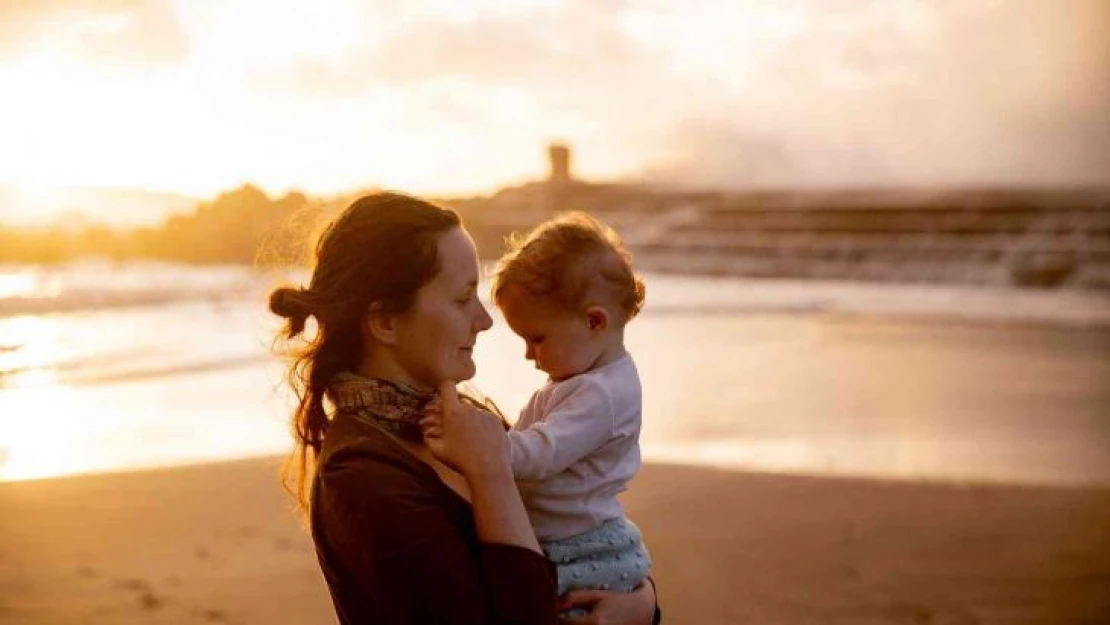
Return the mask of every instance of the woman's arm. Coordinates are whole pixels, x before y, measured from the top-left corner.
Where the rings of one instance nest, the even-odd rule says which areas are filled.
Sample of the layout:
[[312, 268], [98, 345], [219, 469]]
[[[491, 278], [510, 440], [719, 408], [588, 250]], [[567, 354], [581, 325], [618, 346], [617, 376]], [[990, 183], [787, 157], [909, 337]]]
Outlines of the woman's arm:
[[[440, 386], [440, 403], [422, 423], [426, 443], [436, 457], [464, 475], [470, 488], [478, 535], [482, 541], [524, 547], [542, 555], [517, 489], [509, 462], [507, 437], [498, 422], [474, 407], [460, 405], [453, 384], [447, 383]], [[616, 625], [646, 625], [658, 623], [654, 583], [649, 579], [632, 593], [604, 591], [576, 591], [568, 594], [563, 609], [576, 605], [590, 609], [589, 614], [573, 623], [610, 623]]]
[[514, 480], [510, 461], [507, 437], [500, 423], [473, 406], [460, 403], [453, 382], [447, 381], [440, 385], [439, 394], [440, 400], [433, 427], [425, 427], [425, 443], [438, 459], [454, 467], [464, 476], [469, 486], [478, 537], [483, 541], [523, 547], [542, 554]]
[[388, 622], [505, 625], [511, 623], [555, 624], [555, 578], [549, 562], [540, 554], [526, 547], [481, 539], [459, 523], [440, 492], [428, 484], [430, 478], [388, 454], [363, 449], [331, 455], [315, 491], [313, 535], [336, 607], [359, 622], [385, 618]]
[[[470, 489], [477, 534], [481, 541], [524, 547], [542, 555], [542, 553], [514, 480], [509, 462], [505, 459], [502, 466], [492, 467], [488, 472], [478, 475], [464, 473]], [[503, 431], [499, 435], [504, 436]]]

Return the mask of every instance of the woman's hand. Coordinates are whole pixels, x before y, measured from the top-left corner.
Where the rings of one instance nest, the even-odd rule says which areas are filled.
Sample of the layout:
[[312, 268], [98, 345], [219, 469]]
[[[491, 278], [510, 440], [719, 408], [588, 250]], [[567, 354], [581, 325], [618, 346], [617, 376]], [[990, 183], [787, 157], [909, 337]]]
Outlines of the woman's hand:
[[571, 591], [562, 597], [557, 607], [560, 611], [576, 608], [589, 610], [588, 614], [575, 618], [563, 619], [563, 623], [570, 625], [651, 625], [655, 616], [656, 600], [653, 582], [646, 581], [642, 585], [631, 593], [597, 590], [585, 590]]
[[435, 457], [470, 479], [483, 476], [492, 471], [505, 470], [508, 466], [508, 441], [500, 421], [494, 416], [471, 405], [460, 402], [453, 381], [444, 381], [439, 388], [439, 397], [426, 408], [425, 417], [420, 423], [425, 439], [425, 443]]
[[460, 403], [453, 382], [447, 381], [439, 386], [440, 399], [437, 405], [430, 406], [421, 424], [427, 447], [436, 458], [461, 473], [467, 481], [471, 492], [471, 501], [478, 538], [484, 542], [520, 546], [543, 556], [513, 478], [509, 454], [508, 438], [499, 419], [473, 406]]

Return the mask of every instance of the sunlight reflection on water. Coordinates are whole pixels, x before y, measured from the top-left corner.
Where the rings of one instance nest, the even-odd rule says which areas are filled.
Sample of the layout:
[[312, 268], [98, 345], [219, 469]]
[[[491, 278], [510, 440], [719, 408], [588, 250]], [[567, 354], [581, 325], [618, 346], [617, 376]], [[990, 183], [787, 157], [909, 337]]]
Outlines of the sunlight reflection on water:
[[[629, 326], [627, 339], [644, 381], [644, 459], [757, 470], [912, 479], [967, 479], [1071, 484], [1110, 483], [1110, 335], [1107, 331], [927, 324], [765, 312], [727, 313], [667, 308], [665, 283], [644, 313]], [[263, 309], [260, 291], [247, 298], [193, 300], [141, 307], [0, 318], [0, 481], [251, 456], [287, 452], [290, 397], [282, 385], [282, 365], [267, 352], [278, 322]], [[545, 377], [522, 358], [523, 347], [498, 318], [476, 347], [479, 374], [473, 383], [513, 417]], [[652, 312], [653, 302], [666, 312]]]

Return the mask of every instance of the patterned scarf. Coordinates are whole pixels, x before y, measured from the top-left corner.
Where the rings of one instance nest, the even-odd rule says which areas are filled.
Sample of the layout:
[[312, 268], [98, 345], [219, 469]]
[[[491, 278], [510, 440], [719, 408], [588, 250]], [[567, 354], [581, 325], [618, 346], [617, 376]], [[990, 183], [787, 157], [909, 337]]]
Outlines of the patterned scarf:
[[351, 372], [343, 372], [334, 377], [328, 387], [328, 397], [340, 412], [344, 412], [362, 421], [383, 429], [403, 439], [415, 442], [423, 441], [423, 436], [419, 423], [424, 415], [424, 407], [436, 395], [435, 391], [429, 391], [381, 379], [363, 377]]

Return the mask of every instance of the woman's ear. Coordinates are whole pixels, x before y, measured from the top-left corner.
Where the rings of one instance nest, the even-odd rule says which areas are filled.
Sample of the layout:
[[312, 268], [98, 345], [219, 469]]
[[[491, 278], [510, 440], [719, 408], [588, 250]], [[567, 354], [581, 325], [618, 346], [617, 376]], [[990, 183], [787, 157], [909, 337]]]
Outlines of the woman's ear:
[[589, 330], [594, 331], [603, 331], [607, 329], [609, 325], [609, 314], [604, 307], [598, 306], [591, 306], [586, 309], [585, 313]]
[[396, 343], [397, 339], [397, 331], [394, 316], [383, 312], [380, 303], [375, 302], [370, 307], [364, 318], [363, 327], [366, 334], [381, 343], [391, 345]]

